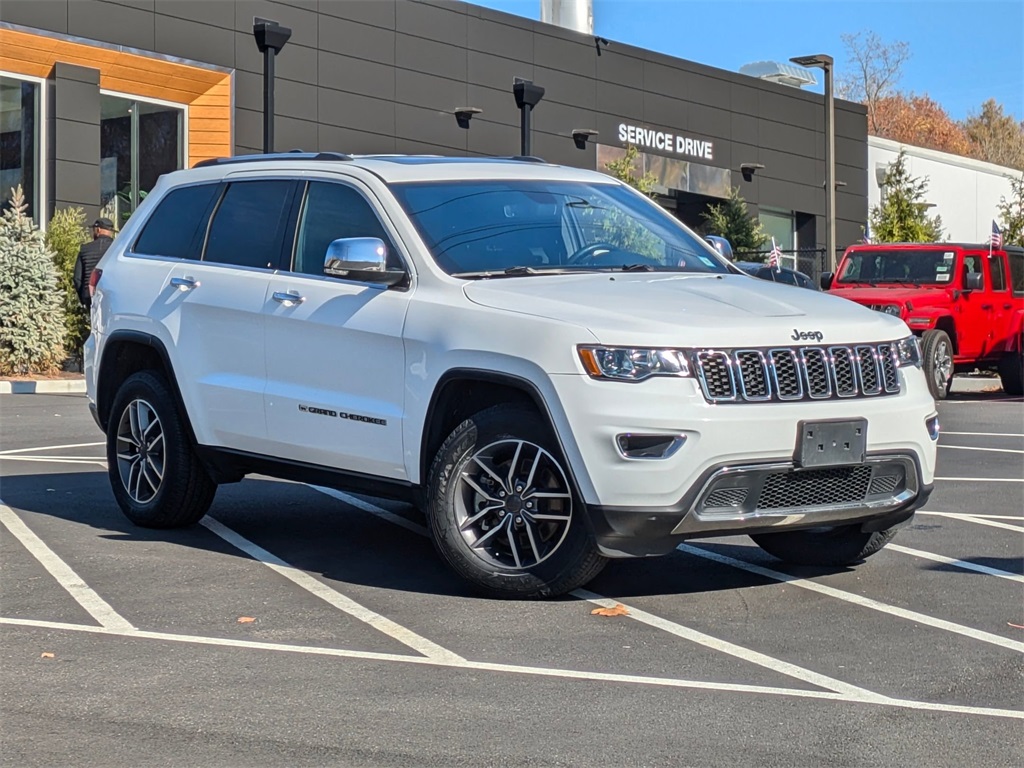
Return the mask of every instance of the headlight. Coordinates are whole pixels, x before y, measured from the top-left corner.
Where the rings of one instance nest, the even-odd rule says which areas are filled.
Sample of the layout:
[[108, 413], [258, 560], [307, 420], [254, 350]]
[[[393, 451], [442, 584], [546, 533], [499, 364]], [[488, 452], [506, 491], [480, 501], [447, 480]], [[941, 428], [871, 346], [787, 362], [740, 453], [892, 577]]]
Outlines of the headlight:
[[877, 310], [885, 314], [892, 315], [898, 317], [901, 315], [901, 308], [899, 304], [886, 304], [877, 306]]
[[579, 346], [578, 351], [581, 362], [589, 375], [595, 378], [629, 381], [640, 381], [653, 376], [691, 376], [690, 367], [684, 352], [680, 350], [668, 349], [634, 348], [594, 346]]
[[903, 367], [911, 366], [920, 368], [922, 364], [922, 357], [921, 348], [917, 336], [911, 336], [895, 342], [896, 356], [898, 366]]

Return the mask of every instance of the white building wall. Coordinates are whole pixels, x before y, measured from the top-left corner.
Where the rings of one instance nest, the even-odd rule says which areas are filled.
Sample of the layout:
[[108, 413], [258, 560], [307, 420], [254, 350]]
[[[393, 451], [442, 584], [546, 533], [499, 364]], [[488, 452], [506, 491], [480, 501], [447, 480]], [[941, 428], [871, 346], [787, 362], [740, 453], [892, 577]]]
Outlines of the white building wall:
[[1010, 197], [1010, 177], [1022, 175], [1020, 171], [989, 163], [875, 137], [868, 137], [868, 193], [869, 211], [881, 201], [880, 182], [888, 165], [896, 159], [902, 147], [906, 150], [909, 173], [914, 178], [928, 177], [925, 201], [936, 204], [927, 213], [941, 215], [946, 240], [953, 242], [986, 243], [991, 233], [991, 222], [999, 219], [997, 207], [1001, 197]]

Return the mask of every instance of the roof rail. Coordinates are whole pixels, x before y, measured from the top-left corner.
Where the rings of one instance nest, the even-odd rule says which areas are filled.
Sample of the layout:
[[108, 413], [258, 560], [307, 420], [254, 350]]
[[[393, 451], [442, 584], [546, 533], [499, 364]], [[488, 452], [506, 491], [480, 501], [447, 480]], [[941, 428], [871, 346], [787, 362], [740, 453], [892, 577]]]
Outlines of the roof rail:
[[541, 157], [533, 156], [517, 155], [519, 156], [510, 156], [496, 157], [495, 159], [509, 160], [523, 162], [544, 163], [548, 162]]
[[201, 161], [192, 167], [198, 168], [232, 164], [238, 164], [254, 162], [273, 161], [348, 161], [353, 159], [351, 155], [335, 152], [321, 152], [317, 153], [294, 151], [279, 153], [242, 155], [227, 157], [213, 158]]

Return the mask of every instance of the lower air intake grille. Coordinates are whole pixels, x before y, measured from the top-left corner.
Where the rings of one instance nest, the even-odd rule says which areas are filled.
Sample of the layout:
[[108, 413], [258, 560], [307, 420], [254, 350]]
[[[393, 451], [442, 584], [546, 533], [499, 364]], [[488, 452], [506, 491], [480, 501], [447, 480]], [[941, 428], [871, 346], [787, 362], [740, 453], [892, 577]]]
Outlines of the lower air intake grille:
[[777, 509], [845, 504], [861, 501], [867, 495], [873, 469], [865, 464], [857, 466], [772, 474], [766, 478], [757, 503], [757, 509]]
[[707, 495], [703, 504], [704, 508], [727, 507], [740, 507], [746, 499], [749, 491], [745, 488], [726, 488], [716, 490]]

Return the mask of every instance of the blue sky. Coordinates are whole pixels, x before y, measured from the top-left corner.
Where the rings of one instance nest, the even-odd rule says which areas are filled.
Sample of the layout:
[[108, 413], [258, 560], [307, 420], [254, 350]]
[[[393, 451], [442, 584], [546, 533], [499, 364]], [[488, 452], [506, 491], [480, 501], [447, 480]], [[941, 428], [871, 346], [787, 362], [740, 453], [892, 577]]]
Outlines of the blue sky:
[[[834, 55], [839, 76], [847, 62], [840, 34], [870, 29], [886, 41], [909, 42], [911, 57], [905, 66], [900, 89], [930, 96], [943, 106], [954, 119], [963, 119], [986, 99], [994, 98], [1019, 120], [1024, 119], [1024, 2], [1013, 0], [793, 0], [594, 0], [595, 35], [737, 72], [742, 64], [763, 60], [786, 61], [793, 56], [821, 53]], [[471, 0], [475, 4], [539, 20], [540, 0]]]

